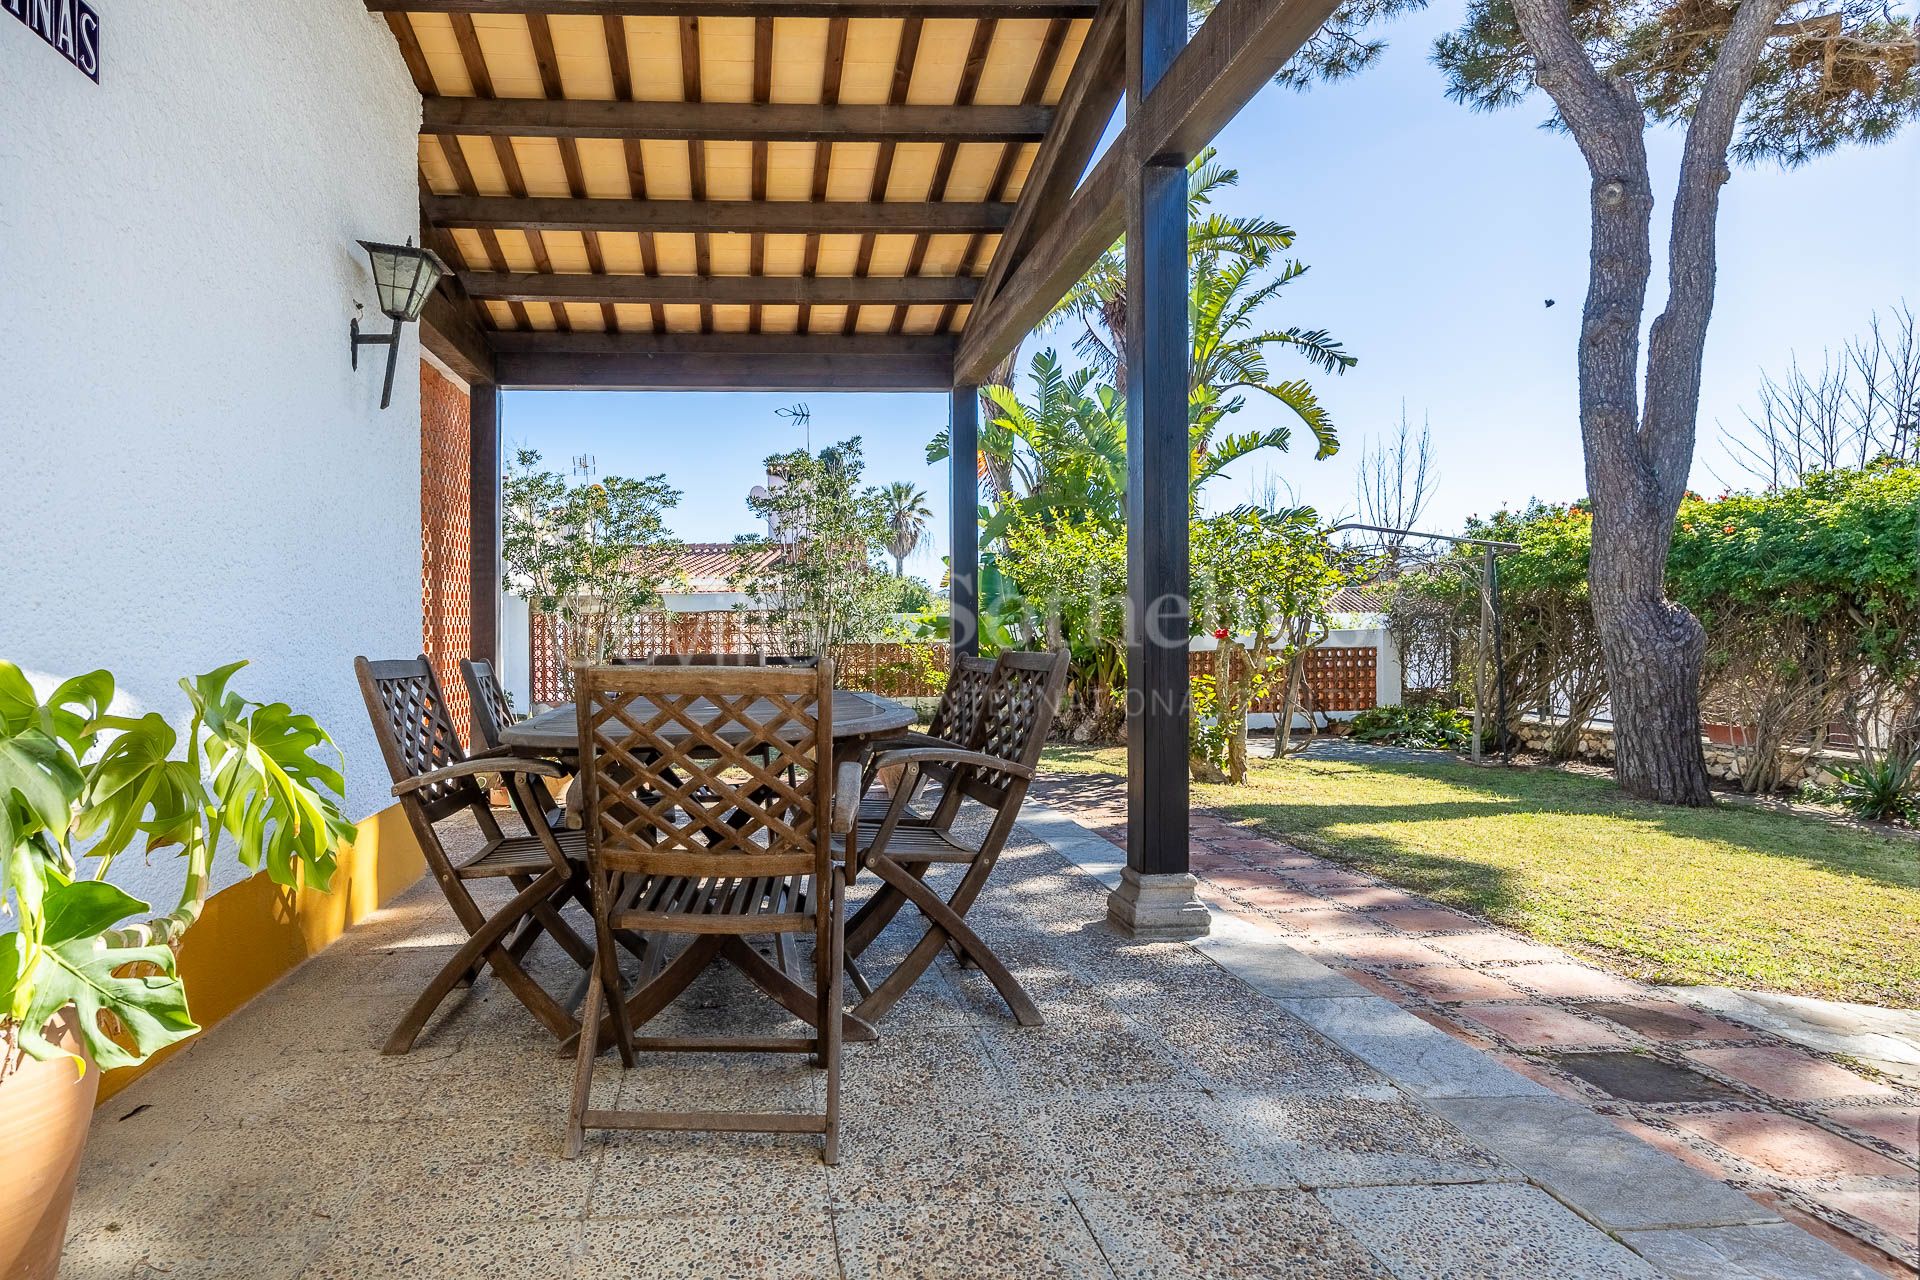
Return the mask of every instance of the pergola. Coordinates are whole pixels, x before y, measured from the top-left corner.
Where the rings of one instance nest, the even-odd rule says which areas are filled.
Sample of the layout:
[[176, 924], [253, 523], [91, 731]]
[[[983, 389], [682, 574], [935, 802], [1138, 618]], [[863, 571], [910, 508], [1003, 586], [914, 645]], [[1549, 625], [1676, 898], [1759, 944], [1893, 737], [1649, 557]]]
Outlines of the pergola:
[[[1186, 0], [365, 0], [386, 18], [424, 99], [420, 157], [423, 239], [457, 270], [422, 320], [425, 345], [473, 386], [475, 645], [492, 648], [497, 577], [500, 388], [931, 390], [950, 394], [954, 652], [973, 649], [978, 615], [974, 490], [979, 386], [1115, 240], [1127, 236], [1130, 791], [1126, 880], [1111, 904], [1116, 921], [1141, 933], [1204, 930], [1188, 869], [1188, 519], [1186, 165], [1319, 27], [1333, 0], [1223, 0], [1190, 35]], [[1123, 127], [1099, 149], [1123, 100]]]

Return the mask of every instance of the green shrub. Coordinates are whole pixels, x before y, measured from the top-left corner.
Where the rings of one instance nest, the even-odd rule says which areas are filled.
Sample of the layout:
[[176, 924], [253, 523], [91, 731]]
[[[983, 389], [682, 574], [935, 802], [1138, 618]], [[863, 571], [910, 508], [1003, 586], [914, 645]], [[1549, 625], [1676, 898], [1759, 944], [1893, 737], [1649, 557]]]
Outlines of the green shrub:
[[1841, 766], [1834, 769], [1834, 781], [1827, 784], [1810, 784], [1802, 788], [1802, 796], [1815, 802], [1837, 805], [1862, 818], [1880, 821], [1920, 821], [1920, 750], [1906, 752], [1895, 751], [1857, 766]]
[[1432, 704], [1377, 707], [1360, 712], [1350, 723], [1350, 736], [1359, 741], [1424, 749], [1463, 750], [1471, 743], [1471, 720], [1466, 714], [1456, 709]]

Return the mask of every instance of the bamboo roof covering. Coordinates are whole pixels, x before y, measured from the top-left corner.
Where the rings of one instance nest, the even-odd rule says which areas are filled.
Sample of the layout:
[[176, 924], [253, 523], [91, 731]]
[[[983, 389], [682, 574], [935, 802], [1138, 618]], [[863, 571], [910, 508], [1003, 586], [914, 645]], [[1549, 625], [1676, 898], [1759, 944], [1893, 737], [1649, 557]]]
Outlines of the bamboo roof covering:
[[524, 334], [958, 335], [1081, 53], [1096, 6], [1089, 0], [659, 0], [650, 6], [589, 0], [366, 0], [387, 21], [424, 100], [419, 153], [423, 217], [430, 244], [453, 266], [490, 342]]

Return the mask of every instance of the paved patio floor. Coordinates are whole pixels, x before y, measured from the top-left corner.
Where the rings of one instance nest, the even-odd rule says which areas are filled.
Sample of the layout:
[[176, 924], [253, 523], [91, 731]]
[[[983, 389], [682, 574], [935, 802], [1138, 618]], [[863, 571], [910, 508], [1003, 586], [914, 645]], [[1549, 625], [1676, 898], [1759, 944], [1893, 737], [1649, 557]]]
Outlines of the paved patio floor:
[[[1047, 844], [1022, 833], [973, 916], [1035, 996], [1048, 1025], [1019, 1029], [978, 974], [943, 962], [885, 1024], [879, 1044], [848, 1046], [842, 1163], [825, 1168], [813, 1140], [766, 1136], [594, 1134], [582, 1161], [559, 1158], [568, 1062], [495, 980], [484, 979], [403, 1058], [382, 1058], [376, 1044], [460, 936], [433, 885], [423, 884], [100, 1109], [90, 1143], [65, 1266], [67, 1280], [144, 1280], [148, 1277], [754, 1277], [1479, 1277], [1814, 1276], [1863, 1274], [1846, 1259], [1738, 1194], [1610, 1128], [1600, 1137], [1568, 1127], [1565, 1102], [1370, 995], [1321, 984], [1319, 964], [1231, 930], [1206, 945], [1131, 943], [1105, 928], [1104, 889]], [[821, 1077], [795, 1059], [648, 1057], [628, 1072], [607, 1054], [595, 1086], [634, 1106], [812, 1103]], [[772, 1029], [784, 1018], [725, 973], [709, 976], [666, 1016], [681, 1026]], [[555, 985], [568, 967], [545, 942], [533, 953]], [[903, 920], [878, 945], [898, 954], [916, 931]]]
[[[1288, 844], [1226, 814], [1196, 810], [1190, 823], [1190, 858], [1204, 898], [1216, 912], [1236, 917], [1549, 1089], [1827, 1237], [1886, 1274], [1909, 1276], [1920, 1262], [1920, 1087], [1895, 1077], [1875, 1079], [1760, 1029], [1676, 999], [1675, 991], [1622, 978], [1566, 951], [1525, 938]], [[1043, 778], [1038, 793], [1084, 829], [1124, 845], [1126, 810], [1123, 783], [1101, 775]], [[1335, 739], [1315, 744], [1315, 754], [1369, 759], [1386, 749]]]

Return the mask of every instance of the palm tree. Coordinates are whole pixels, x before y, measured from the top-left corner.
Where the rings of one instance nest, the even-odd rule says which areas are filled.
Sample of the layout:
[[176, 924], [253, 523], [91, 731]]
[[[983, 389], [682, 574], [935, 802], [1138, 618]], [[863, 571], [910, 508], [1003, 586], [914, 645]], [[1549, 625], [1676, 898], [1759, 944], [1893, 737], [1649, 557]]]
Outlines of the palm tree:
[[886, 548], [896, 561], [896, 577], [904, 577], [904, 560], [918, 548], [927, 533], [932, 516], [926, 493], [909, 482], [894, 482], [884, 487], [880, 495], [888, 533]]
[[[1258, 258], [1263, 267], [1271, 255], [1292, 245], [1296, 233], [1283, 223], [1261, 217], [1230, 217], [1208, 210], [1216, 191], [1239, 184], [1239, 171], [1215, 163], [1217, 151], [1209, 146], [1189, 164], [1188, 241], [1190, 259]], [[1125, 393], [1126, 280], [1124, 236], [1097, 261], [1048, 317], [1048, 325], [1075, 318], [1085, 327], [1074, 348]]]

